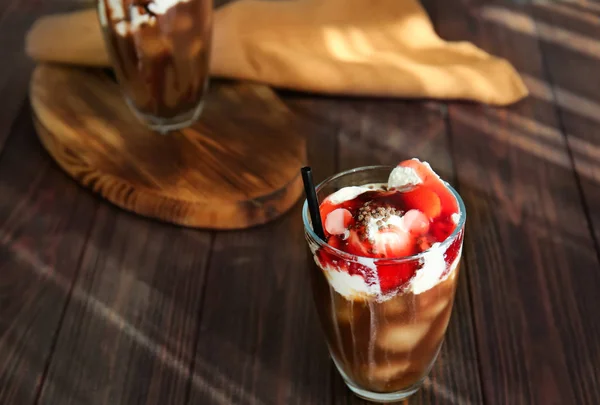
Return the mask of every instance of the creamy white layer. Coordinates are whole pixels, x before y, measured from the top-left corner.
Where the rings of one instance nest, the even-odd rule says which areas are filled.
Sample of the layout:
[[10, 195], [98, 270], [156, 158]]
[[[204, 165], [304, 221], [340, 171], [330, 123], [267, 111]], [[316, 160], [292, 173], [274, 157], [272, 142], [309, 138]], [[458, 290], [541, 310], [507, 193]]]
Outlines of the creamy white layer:
[[417, 185], [422, 183], [422, 181], [413, 168], [407, 167], [398, 166], [392, 170], [388, 179], [388, 187], [391, 189], [409, 189]]
[[[137, 6], [130, 6], [128, 14], [124, 0], [107, 0], [105, 4], [108, 8], [110, 12], [109, 14], [113, 23], [115, 24], [115, 30], [118, 34], [123, 36], [127, 35], [130, 29], [139, 29], [140, 26], [146, 24], [152, 24], [156, 23], [156, 18], [152, 15], [142, 10]], [[153, 0], [147, 7], [150, 12], [155, 15], [164, 15], [171, 8], [181, 3], [186, 3], [192, 0]]]
[[[315, 254], [314, 259], [317, 265], [322, 269], [332, 288], [341, 295], [350, 300], [359, 300], [369, 298], [373, 298], [379, 301], [384, 301], [393, 297], [397, 292], [382, 295], [373, 260], [368, 264], [372, 273], [367, 275], [366, 278], [359, 275], [351, 275], [344, 270], [321, 264]], [[450, 266], [450, 271], [442, 278], [441, 276], [446, 269], [446, 264], [443, 257], [444, 251], [438, 246], [434, 247], [425, 254], [421, 260], [422, 265], [403, 292], [411, 292], [416, 295], [423, 293], [434, 287], [439, 283], [450, 277], [453, 277], [461, 257], [460, 252], [455, 260]], [[370, 279], [368, 283], [366, 279]]]

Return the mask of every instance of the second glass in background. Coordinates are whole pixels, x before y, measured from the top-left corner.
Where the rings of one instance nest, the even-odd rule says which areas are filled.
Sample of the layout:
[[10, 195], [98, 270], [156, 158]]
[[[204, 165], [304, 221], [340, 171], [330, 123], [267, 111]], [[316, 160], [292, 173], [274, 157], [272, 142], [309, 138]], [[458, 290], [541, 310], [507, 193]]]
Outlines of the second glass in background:
[[164, 0], [160, 1], [138, 0], [98, 0], [99, 19], [103, 29], [105, 41], [118, 80], [127, 102], [137, 117], [152, 129], [163, 133], [189, 126], [199, 118], [208, 84], [212, 30], [213, 0]]

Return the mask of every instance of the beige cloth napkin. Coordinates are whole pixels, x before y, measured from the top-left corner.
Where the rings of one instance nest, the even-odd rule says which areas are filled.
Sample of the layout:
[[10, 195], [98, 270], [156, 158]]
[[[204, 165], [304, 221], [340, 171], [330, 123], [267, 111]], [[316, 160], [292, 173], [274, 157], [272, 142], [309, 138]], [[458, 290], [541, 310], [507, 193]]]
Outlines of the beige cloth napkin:
[[[413, 98], [462, 99], [497, 105], [507, 105], [524, 98], [528, 92], [517, 72], [506, 60], [494, 57], [468, 42], [446, 42], [437, 35], [425, 11], [417, 0], [292, 0], [278, 2], [259, 0], [240, 0], [218, 9], [215, 14], [211, 72], [213, 76], [250, 80], [281, 88], [320, 93], [343, 95], [384, 96]], [[95, 9], [72, 13], [44, 17], [35, 23], [27, 37], [27, 53], [36, 60], [108, 67], [110, 63], [105, 49]]]

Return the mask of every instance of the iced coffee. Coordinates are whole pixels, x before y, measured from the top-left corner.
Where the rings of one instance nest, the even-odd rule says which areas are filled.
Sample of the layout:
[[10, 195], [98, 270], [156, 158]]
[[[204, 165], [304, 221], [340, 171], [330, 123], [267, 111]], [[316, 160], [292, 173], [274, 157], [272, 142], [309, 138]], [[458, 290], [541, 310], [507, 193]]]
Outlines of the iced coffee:
[[310, 248], [310, 274], [316, 306], [333, 360], [349, 388], [365, 399], [382, 402], [400, 400], [417, 391], [431, 368], [441, 347], [451, 314], [460, 264], [465, 216], [464, 206], [458, 194], [434, 172], [427, 163], [413, 159], [402, 162], [395, 168], [379, 166], [355, 169], [330, 178], [316, 188], [320, 203], [320, 211], [325, 233], [325, 240], [318, 237], [312, 229], [306, 206], [303, 213], [306, 237]]
[[105, 41], [117, 77], [129, 106], [142, 121], [152, 128], [161, 131], [182, 128], [194, 122], [200, 114], [209, 76], [209, 63], [212, 28], [212, 0], [98, 0], [99, 17], [104, 33]]

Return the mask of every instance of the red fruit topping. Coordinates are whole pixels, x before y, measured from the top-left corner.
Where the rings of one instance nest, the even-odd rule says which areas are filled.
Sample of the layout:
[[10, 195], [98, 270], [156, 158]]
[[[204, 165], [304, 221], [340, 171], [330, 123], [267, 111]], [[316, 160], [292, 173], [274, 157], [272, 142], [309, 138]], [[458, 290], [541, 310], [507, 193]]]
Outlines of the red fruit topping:
[[453, 241], [447, 249], [444, 255], [446, 261], [448, 265], [451, 265], [456, 259], [462, 245], [462, 234], [461, 234]]
[[398, 166], [405, 167], [409, 167], [413, 169], [417, 174], [424, 184], [430, 184], [436, 181], [441, 183], [441, 181], [435, 172], [431, 169], [429, 165], [424, 163], [417, 159], [409, 159], [399, 163]]
[[442, 210], [439, 195], [422, 185], [421, 185], [411, 191], [403, 193], [402, 196], [405, 202], [408, 207], [415, 208], [422, 212], [430, 219], [434, 219], [440, 215]]
[[406, 167], [410, 167], [414, 169], [423, 182], [423, 186], [437, 194], [441, 203], [441, 212], [448, 215], [458, 212], [458, 204], [454, 196], [444, 183], [428, 164], [421, 162], [416, 159], [410, 159], [400, 163], [399, 166]]
[[456, 227], [456, 225], [451, 217], [445, 216], [441, 216], [433, 220], [430, 226], [430, 233], [436, 241], [442, 242], [450, 236]]
[[369, 257], [374, 257], [370, 252], [370, 246], [367, 240], [361, 240], [361, 239], [357, 230], [351, 230], [347, 243], [346, 251], [351, 254], [360, 256]]
[[422, 236], [418, 238], [417, 237], [416, 243], [417, 247], [420, 252], [422, 252], [428, 249], [432, 246], [432, 242], [428, 236]]
[[[361, 275], [367, 284], [372, 285], [378, 282], [383, 294], [391, 293], [403, 288], [407, 285], [421, 266], [421, 260], [414, 260], [401, 263], [395, 262], [391, 259], [406, 257], [428, 250], [434, 244], [444, 242], [455, 230], [457, 225], [452, 219], [452, 214], [458, 213], [458, 201], [444, 183], [427, 164], [415, 159], [402, 162], [398, 166], [412, 168], [422, 181], [408, 192], [404, 189], [381, 189], [375, 188], [361, 193], [348, 200], [333, 204], [330, 198], [325, 198], [319, 208], [329, 246], [322, 247], [317, 251], [318, 258], [322, 265], [327, 265], [340, 271]], [[462, 242], [462, 230], [444, 253], [444, 259], [449, 269], [458, 256]], [[333, 252], [332, 248], [346, 252], [351, 255], [374, 258], [376, 267], [365, 266], [363, 261], [348, 260]]]
[[451, 269], [452, 265], [459, 255], [463, 240], [463, 231], [460, 231], [457, 235], [453, 242], [449, 246], [444, 254], [444, 258], [447, 265], [446, 270], [442, 276], [442, 277], [446, 275]]
[[[322, 247], [317, 250], [316, 254], [319, 261], [322, 266], [324, 266], [338, 262], [336, 253], [333, 252], [330, 248], [326, 247]], [[339, 250], [344, 250], [342, 246], [340, 238], [330, 237], [326, 242], [332, 247]]]
[[397, 258], [405, 257], [413, 254], [414, 250], [414, 241], [409, 233], [395, 227], [376, 232], [375, 235], [371, 235], [374, 241], [373, 248], [374, 257]]
[[329, 234], [336, 235], [343, 235], [346, 231], [352, 220], [352, 213], [344, 208], [339, 208], [330, 212], [325, 218], [325, 229]]
[[327, 200], [326, 200], [321, 203], [319, 209], [322, 222], [324, 222], [329, 214], [333, 211], [338, 207]]
[[381, 292], [384, 294], [398, 290], [402, 286], [409, 282], [415, 274], [418, 268], [417, 262], [408, 262], [406, 263], [391, 263], [387, 264], [383, 263], [378, 264], [377, 268], [380, 284]]
[[440, 198], [442, 210], [443, 215], [450, 215], [454, 213], [459, 213], [458, 203], [456, 198], [448, 188], [444, 184], [443, 188], [437, 189], [436, 192]]
[[334, 248], [340, 250], [344, 250], [343, 242], [340, 238], [336, 237], [330, 237], [329, 239], [328, 237], [327, 243]]
[[425, 214], [420, 211], [416, 209], [410, 209], [403, 217], [403, 224], [406, 229], [414, 236], [418, 236], [426, 234], [429, 230], [429, 218]]

